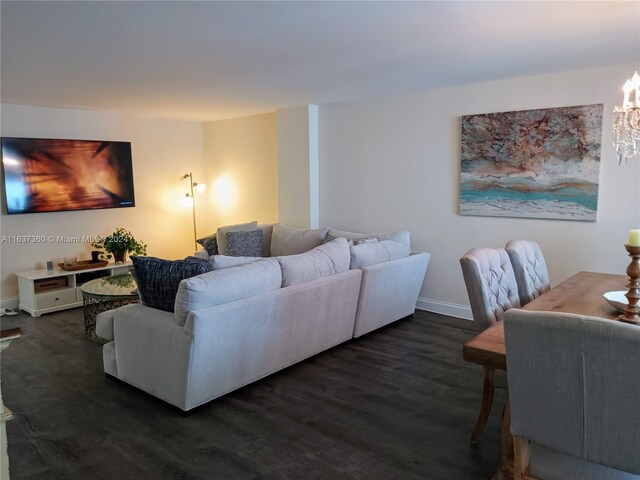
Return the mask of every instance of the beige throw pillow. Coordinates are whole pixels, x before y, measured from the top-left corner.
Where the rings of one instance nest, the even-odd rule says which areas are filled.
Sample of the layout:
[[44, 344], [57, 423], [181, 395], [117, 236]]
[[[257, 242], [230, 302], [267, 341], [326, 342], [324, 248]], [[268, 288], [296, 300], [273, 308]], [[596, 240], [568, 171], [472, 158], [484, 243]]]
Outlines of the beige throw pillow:
[[322, 244], [323, 241], [328, 231], [328, 228], [320, 229], [305, 229], [287, 226], [279, 224], [275, 224], [272, 231], [271, 246], [270, 252], [272, 256], [294, 255], [306, 252]]
[[282, 280], [281, 269], [276, 259], [268, 258], [230, 268], [226, 268], [208, 272], [181, 281], [175, 299], [175, 320], [178, 325], [184, 326], [189, 312], [230, 302], [280, 288]]
[[350, 250], [350, 269], [360, 268], [401, 258], [410, 255], [410, 248], [406, 245], [400, 242], [392, 240], [382, 240], [377, 242], [361, 244], [352, 246]]
[[292, 285], [313, 281], [322, 277], [346, 271], [349, 270], [350, 258], [348, 241], [344, 238], [338, 238], [327, 243], [312, 249], [302, 254], [290, 255], [276, 257], [282, 269], [282, 286], [285, 287]]

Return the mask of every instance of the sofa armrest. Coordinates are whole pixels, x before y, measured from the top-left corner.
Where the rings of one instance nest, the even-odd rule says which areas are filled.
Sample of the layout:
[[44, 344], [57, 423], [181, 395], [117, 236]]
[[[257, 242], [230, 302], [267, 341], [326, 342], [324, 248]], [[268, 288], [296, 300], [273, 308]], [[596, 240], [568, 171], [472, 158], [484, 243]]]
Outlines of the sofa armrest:
[[426, 272], [431, 254], [420, 252], [398, 259], [361, 268], [363, 273], [353, 337], [358, 337], [383, 326], [412, 314], [415, 310], [417, 300]]
[[110, 341], [114, 340], [113, 331], [113, 322], [115, 310], [108, 310], [97, 315], [96, 319], [96, 323], [95, 332], [97, 336], [105, 340]]
[[118, 378], [170, 403], [184, 409], [186, 386], [188, 382], [192, 339], [191, 334], [176, 324], [174, 314], [139, 304], [131, 304], [115, 310], [113, 320], [113, 333], [115, 345], [115, 356]]

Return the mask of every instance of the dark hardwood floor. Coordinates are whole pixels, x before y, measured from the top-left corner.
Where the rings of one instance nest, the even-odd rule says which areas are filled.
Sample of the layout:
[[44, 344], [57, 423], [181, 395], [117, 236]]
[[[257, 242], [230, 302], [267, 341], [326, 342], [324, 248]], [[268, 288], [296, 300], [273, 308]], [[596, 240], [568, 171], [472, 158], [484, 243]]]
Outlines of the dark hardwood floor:
[[2, 323], [20, 326], [24, 335], [1, 354], [2, 396], [16, 417], [7, 423], [11, 480], [32, 479], [372, 479], [489, 479], [496, 469], [500, 458], [499, 436], [504, 394], [498, 389], [490, 418], [479, 445], [470, 446], [469, 439], [481, 401], [482, 368], [463, 362], [460, 347], [471, 335], [469, 322], [418, 311], [412, 319], [406, 319], [321, 354], [205, 405], [189, 417], [181, 417], [174, 408], [133, 388], [106, 379], [102, 369], [101, 346], [84, 340], [81, 308], [34, 318], [24, 314], [2, 318]]

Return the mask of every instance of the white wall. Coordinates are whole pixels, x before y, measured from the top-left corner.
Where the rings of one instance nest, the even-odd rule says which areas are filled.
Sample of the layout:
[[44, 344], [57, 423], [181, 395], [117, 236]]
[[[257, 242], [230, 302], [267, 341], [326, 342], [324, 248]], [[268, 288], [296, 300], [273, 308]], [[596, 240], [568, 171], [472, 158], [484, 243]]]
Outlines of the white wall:
[[282, 223], [293, 226], [317, 228], [319, 223], [319, 168], [318, 107], [313, 104], [304, 106], [279, 109], [277, 113], [278, 174], [279, 218]]
[[[1, 234], [5, 236], [20, 235], [74, 236], [108, 234], [120, 226], [132, 231], [137, 238], [147, 243], [149, 255], [165, 258], [179, 258], [193, 253], [193, 247], [191, 211], [182, 207], [181, 202], [188, 185], [181, 177], [185, 172], [192, 171], [196, 177], [204, 174], [203, 129], [201, 123], [151, 119], [111, 113], [65, 109], [45, 108], [2, 104], [1, 109], [1, 136], [111, 140], [132, 141], [132, 151], [136, 204], [133, 208], [13, 215], [2, 214]], [[64, 255], [75, 255], [80, 259], [90, 259], [90, 244], [48, 243], [46, 245], [2, 243], [0, 250], [1, 274], [1, 298], [5, 300], [18, 296], [15, 272], [43, 268], [46, 260], [60, 261]], [[206, 204], [198, 213], [206, 219]]]
[[[629, 229], [640, 226], [640, 161], [636, 160], [623, 167], [618, 167], [612, 143], [612, 108], [622, 100], [621, 86], [638, 66], [632, 64], [479, 84], [390, 98], [325, 106], [320, 109], [320, 223], [354, 231], [377, 231], [407, 229], [412, 231], [412, 249], [432, 252], [432, 259], [421, 294], [420, 306], [454, 314], [469, 314], [468, 310], [458, 309], [456, 305], [469, 305], [458, 260], [469, 249], [476, 246], [503, 246], [511, 238], [533, 239], [540, 243], [549, 266], [552, 283], [557, 284], [580, 270], [588, 270], [624, 274], [629, 259], [623, 247]], [[460, 156], [460, 115], [588, 104], [604, 103], [598, 218], [596, 222], [586, 222], [459, 216], [458, 211]]]
[[[468, 304], [458, 260], [465, 251], [475, 246], [502, 246], [511, 238], [535, 238], [544, 250], [554, 285], [580, 270], [623, 273], [629, 260], [623, 247], [628, 229], [640, 225], [640, 160], [618, 168], [612, 146], [612, 107], [621, 102], [621, 86], [638, 66], [631, 64], [480, 84], [382, 99], [322, 106], [319, 110], [319, 129], [313, 128], [311, 105], [263, 115], [205, 124], [142, 118], [111, 113], [6, 105], [1, 105], [2, 136], [132, 140], [137, 207], [127, 209], [2, 216], [1, 235], [87, 235], [108, 233], [120, 225], [130, 229], [149, 245], [149, 254], [167, 258], [183, 257], [193, 251], [191, 212], [179, 204], [188, 186], [180, 177], [191, 170], [196, 180], [209, 183], [203, 201], [198, 201], [198, 235], [206, 235], [221, 224], [252, 220], [307, 226], [313, 222], [314, 168], [312, 150], [319, 152], [319, 224], [356, 231], [411, 230], [414, 249], [433, 253], [420, 303], [422, 307], [468, 316], [468, 310], [455, 307]], [[458, 216], [460, 115], [583, 104], [604, 103], [602, 150], [598, 221], [579, 222]], [[2, 300], [18, 295], [14, 272], [42, 267], [44, 261], [71, 254], [88, 259], [90, 246], [73, 244], [19, 245], [4, 243], [0, 250]], [[226, 211], [217, 197], [216, 182], [229, 172], [238, 197]], [[319, 131], [319, 142], [317, 146], [309, 135]]]
[[204, 124], [205, 159], [206, 163], [205, 177], [207, 184], [208, 217], [204, 234], [214, 233], [218, 226], [256, 220], [260, 223], [274, 223], [278, 221], [278, 154], [276, 133], [277, 123], [275, 112], [229, 120], [212, 122]]

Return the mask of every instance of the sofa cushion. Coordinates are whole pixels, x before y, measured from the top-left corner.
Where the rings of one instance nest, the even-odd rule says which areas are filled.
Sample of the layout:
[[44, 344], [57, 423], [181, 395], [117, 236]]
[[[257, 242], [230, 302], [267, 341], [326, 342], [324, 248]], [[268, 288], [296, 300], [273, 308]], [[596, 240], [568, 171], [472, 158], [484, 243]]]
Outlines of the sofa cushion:
[[195, 241], [202, 246], [207, 252], [209, 256], [218, 254], [217, 234], [215, 233], [202, 238]]
[[386, 240], [390, 240], [402, 243], [403, 244], [410, 249], [410, 232], [405, 230], [403, 231], [392, 232], [380, 233], [375, 233], [371, 235], [376, 238], [380, 241]]
[[133, 272], [138, 288], [141, 301], [144, 305], [173, 313], [176, 294], [181, 280], [208, 272], [208, 260], [196, 257], [188, 257], [183, 260], [165, 260], [153, 257], [132, 256]]
[[[323, 244], [327, 243], [336, 239], [337, 238], [345, 238], [343, 237], [335, 237], [328, 233], [327, 234], [323, 240]], [[349, 246], [354, 245], [354, 243], [352, 240], [348, 239]]]
[[276, 257], [282, 270], [282, 287], [312, 281], [322, 277], [342, 272], [349, 269], [350, 259], [348, 241], [344, 238], [337, 238], [337, 239], [317, 247], [307, 252], [301, 254], [282, 256]]
[[217, 235], [218, 254], [227, 255], [226, 250], [226, 235], [228, 232], [249, 231], [255, 231], [257, 228], [257, 221], [253, 221], [247, 223], [231, 225], [223, 226], [218, 228], [216, 233]]
[[209, 270], [216, 270], [242, 265], [249, 263], [262, 259], [264, 257], [251, 257], [247, 256], [243, 257], [237, 257], [221, 255], [214, 255], [209, 258]]
[[320, 229], [305, 229], [287, 226], [276, 223], [273, 227], [270, 252], [271, 256], [293, 255], [303, 253], [321, 245], [328, 231], [328, 228]]
[[360, 240], [368, 239], [370, 235], [360, 233], [344, 231], [332, 228], [328, 229], [328, 235], [330, 235], [334, 238], [344, 237], [348, 240], [351, 240], [354, 244]]
[[263, 246], [262, 253], [261, 257], [270, 257], [271, 255], [270, 250], [272, 235], [273, 228], [273, 224], [257, 224], [257, 228], [263, 232], [262, 238]]
[[403, 243], [392, 240], [382, 240], [377, 242], [371, 242], [352, 246], [350, 249], [350, 269], [361, 268], [371, 265], [385, 262], [408, 256], [410, 253], [410, 248]]
[[410, 232], [406, 231], [402, 231], [379, 233], [375, 233], [365, 234], [345, 231], [329, 228], [328, 234], [334, 237], [344, 237], [354, 242], [354, 244], [359, 244], [359, 242], [365, 242], [370, 239], [374, 238], [380, 241], [383, 240], [393, 240], [404, 244], [410, 248]]
[[230, 302], [280, 288], [282, 281], [281, 270], [277, 259], [269, 258], [239, 266], [211, 271], [196, 277], [188, 278], [181, 282], [175, 299], [175, 318], [177, 323], [182, 326], [185, 324], [188, 312]]
[[379, 241], [378, 238], [374, 237], [370, 237], [359, 240], [358, 239], [355, 243], [355, 245], [361, 245], [361, 244], [377, 242]]
[[259, 229], [246, 232], [228, 232], [226, 236], [226, 255], [238, 257], [243, 256], [262, 256], [262, 239], [263, 231]]

